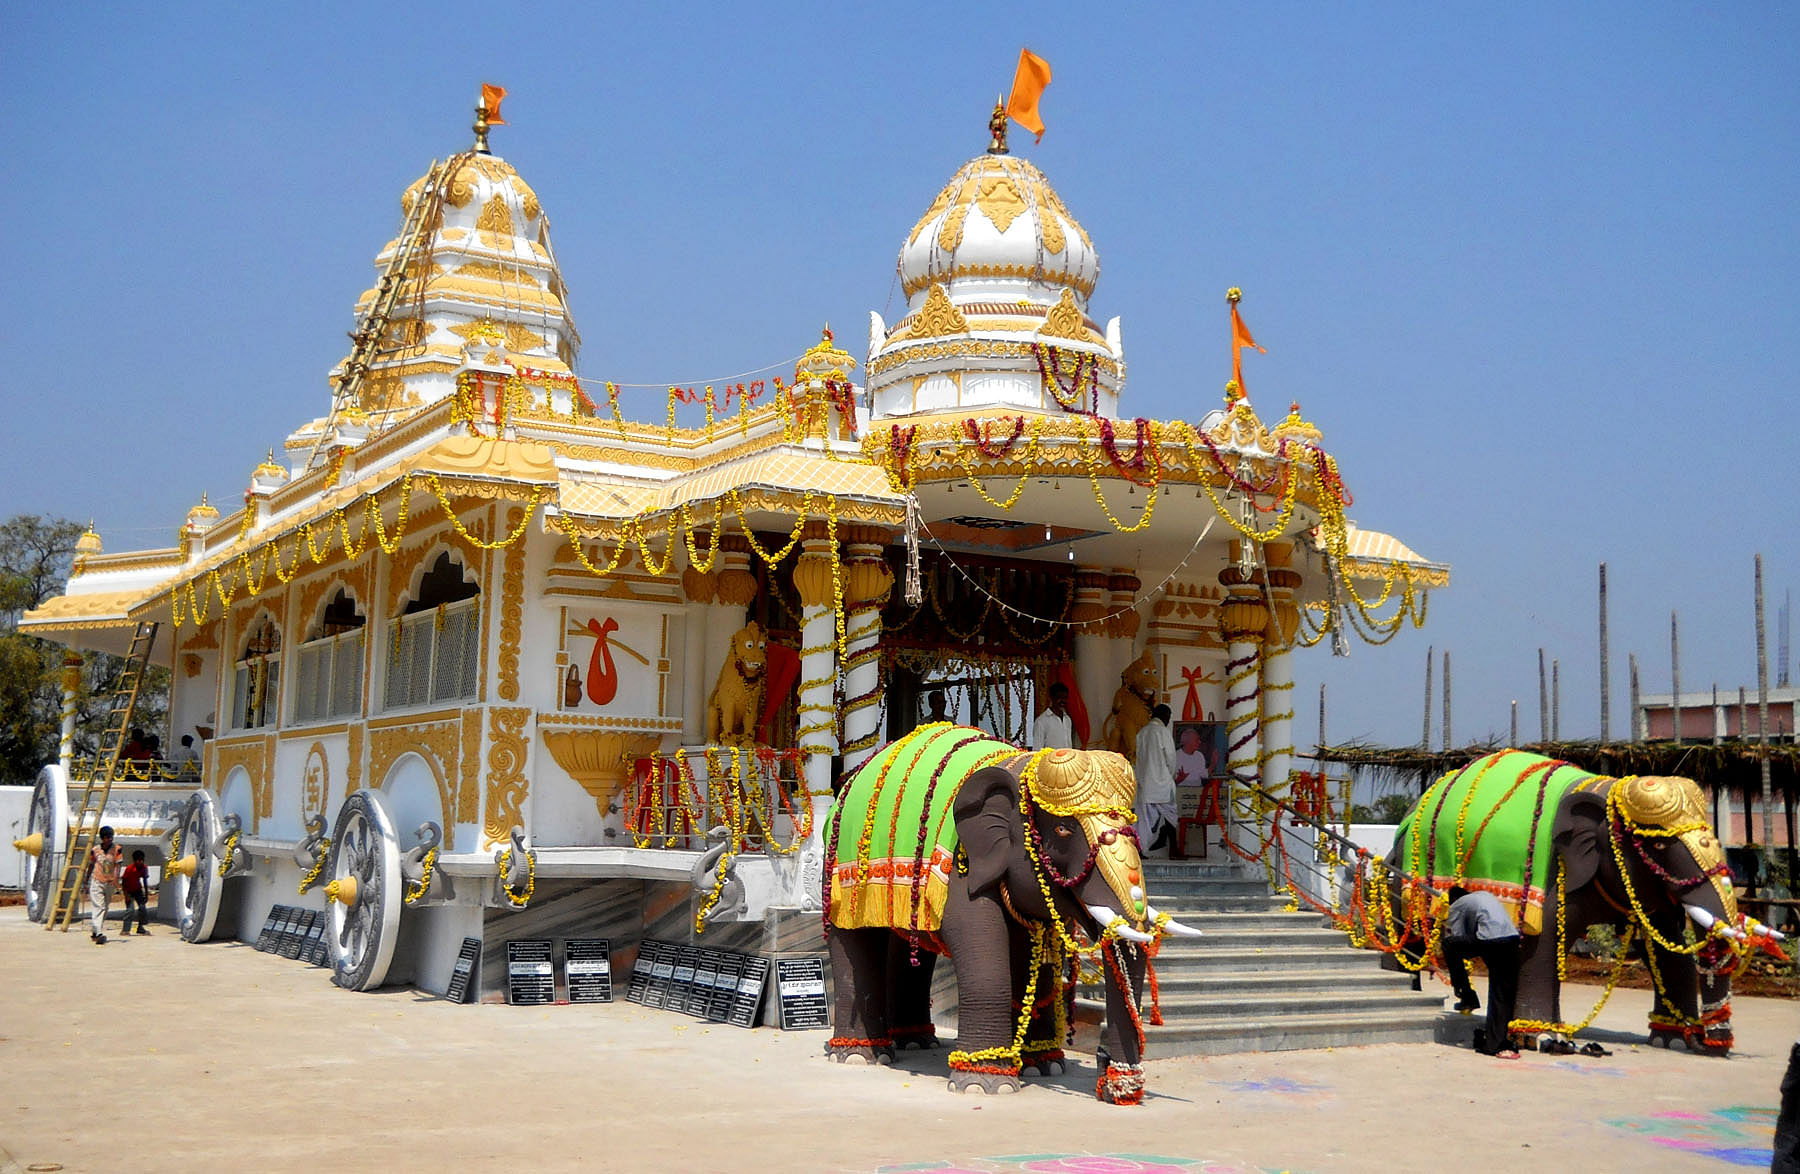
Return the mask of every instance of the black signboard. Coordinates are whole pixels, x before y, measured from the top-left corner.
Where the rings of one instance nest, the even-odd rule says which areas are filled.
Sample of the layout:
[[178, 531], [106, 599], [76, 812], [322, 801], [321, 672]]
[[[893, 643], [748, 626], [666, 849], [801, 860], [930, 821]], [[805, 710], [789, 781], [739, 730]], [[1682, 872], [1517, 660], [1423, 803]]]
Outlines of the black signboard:
[[569, 939], [565, 941], [565, 970], [568, 996], [570, 1003], [613, 1002], [613, 993], [610, 960], [610, 939], [597, 939]]
[[741, 955], [717, 951], [715, 955], [715, 976], [713, 988], [709, 995], [705, 1017], [709, 1022], [723, 1023], [729, 1020], [733, 1000], [747, 960]]
[[452, 976], [445, 996], [451, 1003], [462, 1004], [472, 1002], [479, 993], [476, 989], [479, 972], [482, 940], [474, 937], [465, 937], [453, 968]]
[[777, 984], [781, 1029], [786, 1030], [807, 1030], [828, 1028], [830, 1024], [830, 1011], [827, 1001], [822, 958], [815, 956], [776, 959]]
[[651, 969], [651, 983], [644, 1005], [654, 1008], [661, 1008], [668, 1004], [678, 948], [671, 943], [656, 942], [657, 950]]
[[628, 984], [627, 997], [628, 1002], [640, 1004], [646, 1003], [650, 982], [651, 972], [657, 943], [651, 940], [641, 942]]
[[553, 1003], [555, 998], [554, 968], [552, 960], [551, 942], [547, 940], [522, 940], [507, 942], [507, 1002], [512, 1005], [541, 1005]]
[[665, 1007], [672, 1011], [688, 1012], [701, 950], [694, 946], [680, 946], [678, 951], [672, 976], [670, 993], [665, 1001]]
[[764, 990], [768, 979], [769, 961], [765, 958], [745, 956], [743, 962], [743, 968], [731, 1005], [730, 1013], [727, 1021], [734, 1025], [746, 1028], [754, 1027], [760, 1017]]
[[324, 912], [315, 912], [310, 926], [307, 931], [301, 957], [310, 964], [323, 967], [328, 964], [328, 946], [324, 936], [329, 924], [328, 914]]
[[708, 949], [700, 949], [696, 960], [692, 982], [688, 989], [686, 1003], [684, 1009], [687, 1014], [702, 1018], [706, 1017], [714, 990], [718, 969], [718, 963], [722, 956], [721, 952]]
[[255, 949], [262, 952], [270, 952], [275, 948], [278, 921], [285, 913], [285, 906], [277, 905], [271, 908], [260, 931], [255, 945]]
[[315, 915], [314, 911], [293, 908], [282, 937], [281, 947], [279, 951], [281, 957], [294, 960], [300, 959], [307, 929]]

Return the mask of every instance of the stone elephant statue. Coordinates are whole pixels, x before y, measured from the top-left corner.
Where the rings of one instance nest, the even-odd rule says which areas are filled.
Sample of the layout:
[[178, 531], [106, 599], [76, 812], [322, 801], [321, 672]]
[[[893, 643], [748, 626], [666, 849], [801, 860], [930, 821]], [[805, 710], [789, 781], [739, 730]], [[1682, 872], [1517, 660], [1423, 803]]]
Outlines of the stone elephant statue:
[[[1684, 1040], [1690, 1049], [1723, 1055], [1731, 1049], [1730, 976], [1740, 959], [1746, 934], [1725, 862], [1698, 787], [1685, 777], [1598, 777], [1561, 762], [1513, 750], [1488, 755], [1438, 781], [1400, 824], [1388, 864], [1444, 892], [1454, 884], [1490, 891], [1508, 907], [1524, 935], [1514, 1031], [1568, 1031], [1560, 1003], [1559, 958], [1594, 925], [1611, 925], [1640, 935], [1657, 988], [1648, 1026], [1652, 1043]], [[1415, 887], [1401, 901], [1415, 958], [1443, 909], [1431, 910], [1432, 896]], [[1690, 945], [1686, 932], [1689, 921], [1697, 931]]]
[[1022, 1072], [1050, 1075], [1063, 1071], [1068, 946], [1077, 932], [1105, 955], [1107, 1006], [1097, 1096], [1128, 1104], [1141, 1100], [1143, 1036], [1139, 1010], [1148, 944], [1163, 932], [1197, 935], [1197, 931], [1163, 917], [1147, 902], [1134, 827], [1135, 780], [1125, 759], [1103, 751], [1050, 750], [1028, 753], [970, 728], [935, 722], [879, 750], [842, 788], [825, 825], [828, 869], [823, 892], [835, 986], [834, 1033], [826, 1051], [835, 1058], [887, 1062], [897, 1047], [937, 1045], [929, 1007], [935, 956], [947, 952], [955, 968], [959, 994], [958, 1047], [949, 1057], [951, 1090], [1017, 1091]]

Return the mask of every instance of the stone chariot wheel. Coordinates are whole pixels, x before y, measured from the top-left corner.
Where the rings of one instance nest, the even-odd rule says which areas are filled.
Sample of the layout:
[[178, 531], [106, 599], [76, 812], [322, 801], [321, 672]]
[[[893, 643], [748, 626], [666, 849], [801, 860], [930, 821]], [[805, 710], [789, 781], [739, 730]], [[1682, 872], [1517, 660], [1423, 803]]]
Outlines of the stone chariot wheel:
[[385, 980], [397, 941], [403, 896], [397, 838], [381, 794], [365, 789], [349, 797], [340, 809], [332, 837], [332, 855], [326, 872], [330, 941], [335, 983], [350, 990], [373, 990]]
[[28, 918], [34, 922], [42, 922], [47, 915], [53, 891], [67, 847], [69, 818], [66, 778], [61, 765], [51, 764], [40, 769], [29, 805], [25, 838], [15, 844], [25, 853], [21, 883], [26, 899]]
[[195, 943], [209, 941], [214, 933], [224, 885], [218, 874], [218, 862], [213, 848], [222, 832], [214, 799], [206, 790], [196, 789], [188, 798], [176, 823], [179, 853], [164, 870], [167, 875], [182, 877], [183, 888], [180, 897], [180, 932], [185, 941]]

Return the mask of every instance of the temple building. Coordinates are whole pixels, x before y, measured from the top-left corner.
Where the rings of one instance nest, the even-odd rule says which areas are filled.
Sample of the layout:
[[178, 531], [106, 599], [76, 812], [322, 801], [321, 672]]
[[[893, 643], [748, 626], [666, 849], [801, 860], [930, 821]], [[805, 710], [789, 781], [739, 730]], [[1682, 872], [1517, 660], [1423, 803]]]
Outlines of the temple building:
[[1131, 416], [1122, 318], [1098, 313], [1100, 250], [1042, 171], [1009, 151], [1002, 131], [951, 175], [900, 239], [898, 320], [871, 313], [862, 354], [835, 337], [769, 340], [773, 354], [809, 347], [792, 369], [760, 382], [670, 389], [666, 419], [627, 420], [576, 327], [543, 205], [512, 164], [487, 150], [485, 118], [477, 147], [435, 164], [400, 196], [400, 231], [375, 256], [376, 282], [357, 299], [353, 347], [277, 454], [247, 453], [242, 506], [223, 513], [201, 497], [160, 549], [110, 553], [85, 535], [66, 593], [25, 616], [19, 629], [82, 650], [130, 653], [173, 670], [166, 747], [193, 736], [199, 768], [121, 758], [119, 745], [45, 766], [33, 808], [32, 916], [54, 919], [63, 860], [102, 814], [164, 869], [163, 912], [190, 939], [254, 939], [278, 904], [320, 912], [336, 981], [357, 990], [394, 982], [445, 991], [465, 938], [484, 940], [483, 986], [498, 990], [508, 938], [581, 932], [610, 938], [619, 967], [648, 936], [752, 950], [817, 948], [823, 817], [836, 782], [921, 720], [936, 689], [957, 718], [1023, 742], [1054, 681], [1068, 685], [1077, 740], [1124, 750], [1158, 701], [1201, 730], [1220, 773], [1280, 790], [1295, 775], [1293, 657], [1424, 621], [1426, 594], [1450, 573], [1391, 536], [1354, 525], [1339, 468], [1299, 409], [1260, 413], [1238, 384], [1196, 420]]

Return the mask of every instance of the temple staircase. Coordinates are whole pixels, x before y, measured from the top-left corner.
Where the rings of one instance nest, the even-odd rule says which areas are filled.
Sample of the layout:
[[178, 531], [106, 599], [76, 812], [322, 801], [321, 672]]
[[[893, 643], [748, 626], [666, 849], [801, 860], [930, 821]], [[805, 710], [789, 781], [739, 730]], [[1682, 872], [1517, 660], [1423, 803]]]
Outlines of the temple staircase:
[[[1146, 1025], [1148, 1056], [1207, 1055], [1404, 1042], [1431, 1042], [1444, 1009], [1442, 996], [1412, 992], [1408, 975], [1381, 969], [1378, 953], [1352, 948], [1345, 934], [1331, 927], [1316, 911], [1284, 912], [1288, 899], [1273, 895], [1260, 867], [1219, 860], [1145, 861], [1146, 888], [1154, 906], [1204, 931], [1200, 939], [1166, 937], [1156, 962], [1163, 1026]], [[1082, 989], [1084, 999], [1104, 998], [1099, 989]]]

